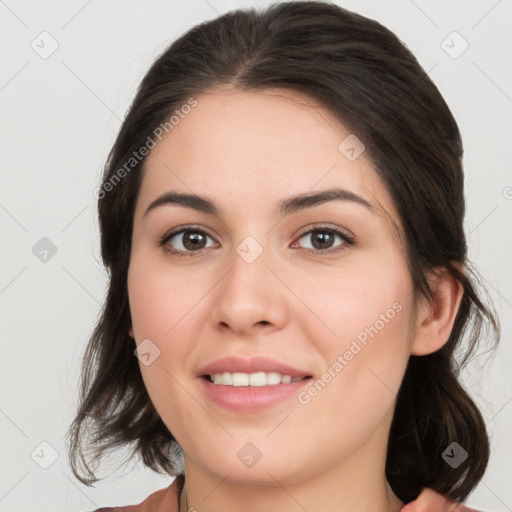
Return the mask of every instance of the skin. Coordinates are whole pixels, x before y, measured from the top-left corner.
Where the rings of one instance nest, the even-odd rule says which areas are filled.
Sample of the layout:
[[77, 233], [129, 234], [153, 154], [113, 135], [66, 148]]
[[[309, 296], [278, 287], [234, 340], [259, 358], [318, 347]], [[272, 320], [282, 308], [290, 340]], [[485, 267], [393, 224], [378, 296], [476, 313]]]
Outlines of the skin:
[[[196, 98], [198, 103], [149, 154], [135, 210], [128, 288], [132, 320], [130, 333], [137, 345], [149, 338], [161, 352], [151, 365], [139, 364], [143, 378], [155, 408], [184, 451], [188, 507], [211, 512], [314, 510], [318, 512], [396, 512], [404, 505], [385, 481], [386, 448], [396, 397], [410, 354], [423, 355], [439, 349], [449, 337], [463, 290], [446, 272], [434, 279], [435, 301], [417, 303], [415, 316], [411, 277], [390, 220], [402, 227], [393, 201], [364, 153], [351, 162], [337, 148], [350, 132], [331, 114], [307, 98], [285, 90], [246, 92], [219, 87]], [[196, 373], [203, 366], [221, 357], [263, 355], [283, 361], [319, 379], [349, 349], [354, 338], [398, 303], [402, 308], [307, 405], [294, 397], [260, 412], [237, 412], [222, 408], [204, 396]], [[352, 201], [332, 201], [282, 217], [276, 213], [276, 203], [292, 195], [318, 191], [337, 186], [355, 193], [373, 205], [374, 211]], [[202, 249], [185, 258], [166, 252], [158, 240], [172, 229], [192, 225], [208, 234]], [[143, 214], [158, 195], [171, 190], [208, 196], [220, 206], [223, 214], [214, 216], [170, 203]], [[355, 237], [351, 247], [337, 235], [327, 247], [339, 251], [324, 255], [314, 245], [313, 231], [325, 223]], [[260, 256], [249, 264], [235, 249], [249, 235], [264, 249]], [[263, 456], [250, 468], [241, 463], [236, 454], [248, 441], [254, 444]], [[187, 252], [182, 231], [166, 243], [166, 247]]]
[[480, 512], [476, 510], [465, 506], [456, 502], [451, 501], [430, 489], [424, 489], [420, 494], [417, 499], [406, 505], [402, 510], [402, 512], [430, 512], [434, 511], [445, 512]]

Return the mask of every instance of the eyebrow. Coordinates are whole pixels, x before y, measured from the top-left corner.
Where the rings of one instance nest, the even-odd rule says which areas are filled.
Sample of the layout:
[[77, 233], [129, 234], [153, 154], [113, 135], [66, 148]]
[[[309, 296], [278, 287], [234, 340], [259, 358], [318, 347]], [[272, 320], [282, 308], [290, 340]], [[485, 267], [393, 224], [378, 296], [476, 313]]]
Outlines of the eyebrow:
[[[337, 188], [331, 188], [318, 192], [297, 194], [279, 202], [277, 206], [277, 213], [282, 216], [286, 216], [300, 210], [309, 208], [332, 201], [339, 201], [352, 202], [363, 206], [370, 210], [372, 213], [376, 213], [374, 206], [365, 199], [348, 190]], [[206, 197], [193, 194], [169, 191], [156, 198], [148, 207], [142, 216], [145, 217], [153, 210], [159, 207], [171, 204], [193, 209], [206, 214], [218, 216], [222, 216], [222, 209], [212, 200]]]

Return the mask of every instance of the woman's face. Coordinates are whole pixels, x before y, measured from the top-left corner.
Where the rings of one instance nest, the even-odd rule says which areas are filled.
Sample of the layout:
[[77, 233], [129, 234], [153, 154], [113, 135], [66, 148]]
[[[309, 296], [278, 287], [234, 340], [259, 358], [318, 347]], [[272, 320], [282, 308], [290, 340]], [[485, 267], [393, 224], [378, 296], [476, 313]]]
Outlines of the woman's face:
[[[160, 416], [184, 450], [186, 466], [219, 479], [226, 477], [245, 482], [296, 482], [335, 466], [357, 472], [368, 466], [383, 468], [396, 395], [411, 351], [412, 281], [390, 219], [401, 227], [395, 206], [356, 138], [325, 109], [307, 104], [305, 98], [285, 91], [244, 92], [216, 89], [196, 98], [197, 103], [149, 154], [136, 206], [128, 284], [133, 336], [139, 349], [140, 368], [150, 396]], [[251, 360], [259, 355], [290, 366], [311, 377], [298, 383], [283, 383], [253, 388], [235, 378], [242, 386], [208, 383], [201, 369], [226, 356]], [[219, 212], [198, 211], [199, 200], [185, 205], [166, 201], [147, 209], [161, 196], [170, 193], [195, 194], [215, 204]], [[336, 200], [287, 202], [292, 196], [312, 196], [331, 189], [346, 190]]]

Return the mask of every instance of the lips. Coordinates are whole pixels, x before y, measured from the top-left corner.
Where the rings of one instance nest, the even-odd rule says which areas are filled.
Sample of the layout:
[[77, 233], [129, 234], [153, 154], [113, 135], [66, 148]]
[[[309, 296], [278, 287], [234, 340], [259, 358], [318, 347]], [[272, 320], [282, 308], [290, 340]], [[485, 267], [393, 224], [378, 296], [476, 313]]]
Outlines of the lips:
[[227, 385], [217, 385], [208, 381], [206, 378], [198, 378], [199, 389], [213, 407], [219, 407], [224, 410], [233, 412], [237, 414], [263, 412], [269, 410], [276, 410], [275, 408], [289, 407], [293, 404], [297, 407], [297, 397], [309, 384], [312, 379], [308, 378], [294, 382], [284, 384], [270, 385], [259, 387], [235, 387]]
[[248, 374], [262, 372], [276, 372], [282, 375], [290, 375], [293, 379], [311, 377], [311, 373], [291, 366], [285, 363], [262, 356], [258, 356], [246, 359], [238, 357], [232, 356], [217, 360], [201, 368], [198, 372], [198, 377], [207, 377], [211, 375], [228, 372], [231, 373], [246, 373]]

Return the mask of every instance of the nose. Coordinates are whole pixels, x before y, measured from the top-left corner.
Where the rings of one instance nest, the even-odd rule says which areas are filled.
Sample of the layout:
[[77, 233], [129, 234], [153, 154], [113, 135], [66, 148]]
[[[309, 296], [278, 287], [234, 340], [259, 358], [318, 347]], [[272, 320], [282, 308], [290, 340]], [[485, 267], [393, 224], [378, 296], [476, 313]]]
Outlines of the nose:
[[261, 251], [261, 246], [250, 240], [246, 243], [241, 243], [226, 261], [226, 272], [219, 284], [215, 288], [214, 305], [212, 313], [212, 321], [217, 328], [232, 331], [238, 336], [250, 335], [251, 331], [264, 329], [270, 331], [283, 328], [287, 320], [290, 309], [289, 302], [293, 295], [282, 282], [287, 280], [284, 276], [279, 276], [279, 267], [266, 250]]

